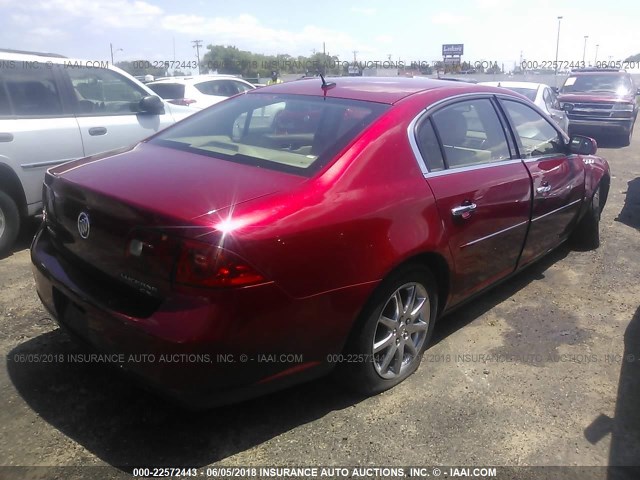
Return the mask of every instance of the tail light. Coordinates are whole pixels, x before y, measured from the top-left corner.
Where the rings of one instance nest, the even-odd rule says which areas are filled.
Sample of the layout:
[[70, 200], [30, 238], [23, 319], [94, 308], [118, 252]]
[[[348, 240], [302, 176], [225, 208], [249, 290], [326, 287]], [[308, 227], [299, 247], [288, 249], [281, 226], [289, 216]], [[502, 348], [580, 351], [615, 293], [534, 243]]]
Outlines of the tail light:
[[194, 103], [196, 103], [196, 100], [192, 99], [185, 98], [181, 98], [179, 99], [174, 99], [168, 100], [169, 103], [177, 105], [188, 106]]
[[235, 287], [253, 285], [267, 281], [261, 274], [239, 257], [218, 247], [191, 240], [183, 240], [175, 272], [175, 281], [180, 284], [203, 287]]

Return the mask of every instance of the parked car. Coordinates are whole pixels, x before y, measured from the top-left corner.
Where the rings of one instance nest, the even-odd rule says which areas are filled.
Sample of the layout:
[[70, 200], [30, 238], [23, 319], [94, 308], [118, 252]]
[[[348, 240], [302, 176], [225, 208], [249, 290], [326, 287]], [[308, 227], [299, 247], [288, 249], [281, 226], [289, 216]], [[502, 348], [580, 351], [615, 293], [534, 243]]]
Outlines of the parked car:
[[593, 135], [599, 137], [606, 134], [613, 135], [621, 145], [626, 146], [630, 144], [636, 119], [638, 114], [638, 105], [636, 101], [636, 95], [640, 95], [640, 90], [636, 86], [630, 74], [624, 71], [612, 69], [581, 69], [572, 71], [565, 81], [560, 90], [559, 100], [562, 106], [568, 112], [571, 132]]
[[549, 86], [541, 83], [525, 82], [501, 81], [497, 82], [494, 81], [490, 82], [481, 82], [482, 85], [495, 86], [508, 89], [524, 95], [552, 118], [565, 132], [569, 132], [569, 120], [568, 116], [559, 103], [556, 92]]
[[240, 93], [255, 89], [254, 85], [242, 79], [229, 75], [201, 75], [197, 76], [173, 77], [148, 83], [147, 86], [164, 99], [173, 104], [188, 106], [193, 108], [202, 109]]
[[169, 105], [136, 80], [118, 68], [97, 62], [89, 62], [46, 54], [0, 50], [0, 257], [9, 252], [19, 231], [22, 219], [42, 212], [42, 185], [46, 169], [61, 163], [136, 143], [194, 112], [187, 108]]
[[599, 242], [599, 218], [609, 190], [610, 173], [607, 161], [595, 155], [597, 144], [588, 137], [569, 137], [534, 104], [506, 89], [426, 79], [342, 77], [329, 80], [315, 78], [256, 89], [202, 111], [126, 151], [77, 161], [49, 170], [45, 182], [45, 219], [35, 238], [31, 252], [37, 292], [48, 310], [71, 334], [100, 351], [147, 356], [155, 361], [125, 361], [120, 365], [152, 385], [193, 406], [219, 404], [270, 391], [325, 374], [335, 367], [349, 386], [370, 395], [392, 387], [416, 371], [433, 332], [435, 320], [478, 293], [525, 268], [569, 238], [595, 249]]

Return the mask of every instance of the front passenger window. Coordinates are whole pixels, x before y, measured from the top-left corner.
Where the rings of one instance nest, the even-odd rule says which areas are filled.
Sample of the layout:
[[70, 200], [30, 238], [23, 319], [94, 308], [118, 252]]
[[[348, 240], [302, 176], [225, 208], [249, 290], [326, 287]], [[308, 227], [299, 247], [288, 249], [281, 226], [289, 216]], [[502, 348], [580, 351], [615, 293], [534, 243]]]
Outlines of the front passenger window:
[[503, 100], [503, 105], [515, 128], [517, 136], [519, 140], [519, 145], [522, 158], [533, 158], [548, 155], [552, 155], [565, 152], [565, 146], [563, 138], [551, 124], [537, 112], [528, 106], [521, 103], [509, 100]]

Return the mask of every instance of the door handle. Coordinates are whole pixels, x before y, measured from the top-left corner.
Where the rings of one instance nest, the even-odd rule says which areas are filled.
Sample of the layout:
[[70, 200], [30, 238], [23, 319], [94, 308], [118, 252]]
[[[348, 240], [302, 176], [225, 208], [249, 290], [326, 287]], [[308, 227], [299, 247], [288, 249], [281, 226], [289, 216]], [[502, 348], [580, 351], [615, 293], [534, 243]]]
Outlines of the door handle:
[[472, 212], [476, 210], [477, 206], [475, 203], [466, 202], [461, 205], [457, 207], [452, 208], [451, 211], [453, 217], [458, 218], [466, 219], [470, 217]]
[[14, 137], [13, 134], [9, 133], [0, 133], [0, 142], [9, 142], [13, 141]]
[[89, 135], [94, 136], [99, 136], [104, 135], [107, 133], [107, 129], [104, 127], [93, 127], [89, 129]]
[[550, 191], [551, 191], [551, 187], [548, 182], [543, 182], [540, 186], [536, 188], [536, 192], [540, 194], [547, 193]]

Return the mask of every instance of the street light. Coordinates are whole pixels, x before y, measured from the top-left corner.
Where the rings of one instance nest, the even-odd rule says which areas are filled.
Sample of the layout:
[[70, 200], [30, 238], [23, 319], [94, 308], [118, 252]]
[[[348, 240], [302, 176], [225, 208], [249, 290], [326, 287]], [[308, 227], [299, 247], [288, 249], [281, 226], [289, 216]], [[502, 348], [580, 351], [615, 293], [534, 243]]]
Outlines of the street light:
[[[557, 17], [558, 21], [557, 40], [556, 50], [555, 63], [555, 74], [554, 72], [555, 78], [557, 76], [558, 70], [558, 57], [559, 47], [560, 31], [561, 21], [563, 17], [561, 16]], [[557, 87], [557, 77], [556, 79], [555, 81], [556, 85]]]
[[585, 35], [584, 38], [583, 59], [582, 60], [582, 61], [584, 64], [586, 51], [587, 39], [590, 37], [587, 35]]
[[599, 44], [596, 44], [596, 49], [594, 62], [594, 66], [597, 66], [597, 62], [598, 52]]
[[[112, 43], [110, 43], [111, 62], [112, 65], [116, 65], [114, 63], [114, 51]], [[121, 48], [119, 48], [115, 50], [115, 52], [122, 51], [124, 50]]]

